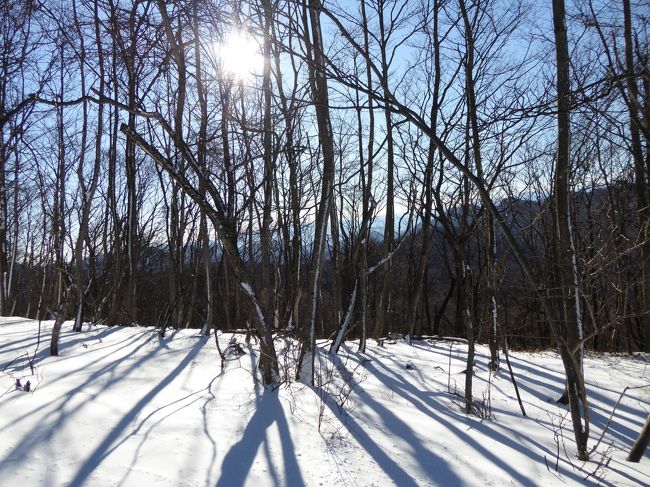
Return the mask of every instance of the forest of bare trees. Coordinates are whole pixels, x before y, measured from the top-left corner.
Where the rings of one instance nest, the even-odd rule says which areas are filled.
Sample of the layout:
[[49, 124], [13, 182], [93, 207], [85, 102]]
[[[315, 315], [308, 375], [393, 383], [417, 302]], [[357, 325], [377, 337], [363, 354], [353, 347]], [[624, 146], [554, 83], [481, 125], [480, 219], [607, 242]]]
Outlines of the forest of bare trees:
[[[493, 370], [509, 347], [559, 350], [567, 376], [567, 392], [579, 456], [587, 458], [588, 412], [582, 369], [583, 350], [650, 352], [650, 9], [646, 0], [507, 1], [499, 0], [251, 0], [19, 0], [2, 2], [0, 87], [0, 315], [75, 322], [77, 332], [84, 323], [157, 325], [161, 329], [193, 327], [203, 331], [245, 329], [259, 338], [264, 382], [276, 381], [280, 372], [273, 335], [292, 334], [301, 342], [298, 378], [313, 381], [316, 338], [332, 338], [330, 353], [336, 354], [343, 340], [356, 339], [362, 352], [368, 339], [400, 333], [411, 339], [425, 335], [460, 337], [468, 341], [467, 369], [472, 370], [474, 342], [489, 343]], [[472, 412], [472, 373], [466, 373], [465, 410]], [[251, 53], [235, 45], [235, 61], [223, 55], [229, 43], [252, 46]], [[57, 353], [57, 326], [50, 351]]]

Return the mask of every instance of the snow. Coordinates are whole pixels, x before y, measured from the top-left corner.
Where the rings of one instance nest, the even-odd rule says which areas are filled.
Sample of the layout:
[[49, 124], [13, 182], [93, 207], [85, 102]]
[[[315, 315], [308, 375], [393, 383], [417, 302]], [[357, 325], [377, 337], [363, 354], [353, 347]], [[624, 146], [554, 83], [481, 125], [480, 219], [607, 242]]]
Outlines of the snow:
[[[223, 372], [213, 338], [200, 337], [197, 330], [180, 330], [161, 340], [153, 328], [85, 326], [82, 333], [72, 333], [72, 321], [63, 325], [59, 357], [47, 356], [52, 322], [43, 322], [40, 344], [36, 351], [38, 322], [17, 318], [1, 318], [0, 331], [0, 485], [232, 486], [301, 485], [399, 486], [432, 485], [584, 485], [637, 486], [650, 484], [650, 453], [635, 465], [624, 460], [650, 409], [650, 384], [650, 356], [586, 355], [584, 363], [591, 408], [591, 447], [595, 445], [623, 389], [630, 385], [590, 463], [576, 461], [567, 409], [553, 402], [562, 393], [562, 367], [557, 353], [511, 353], [511, 360], [528, 416], [522, 418], [507, 371], [489, 377], [487, 347], [477, 346], [475, 396], [479, 404], [490, 394], [492, 418], [464, 415], [462, 398], [448, 392], [463, 393], [466, 344], [449, 342], [386, 340], [383, 348], [370, 341], [366, 354], [354, 353], [355, 343], [344, 344], [337, 358], [325, 353], [329, 342], [320, 340], [317, 389], [293, 382], [266, 389], [255, 380], [256, 345], [243, 343], [243, 335], [235, 335], [246, 353], [229, 355]], [[297, 357], [295, 343], [283, 338], [275, 343], [283, 357]], [[33, 392], [14, 390], [15, 379], [31, 380]], [[221, 334], [220, 343], [225, 350], [233, 335]], [[26, 358], [35, 355], [33, 376]]]

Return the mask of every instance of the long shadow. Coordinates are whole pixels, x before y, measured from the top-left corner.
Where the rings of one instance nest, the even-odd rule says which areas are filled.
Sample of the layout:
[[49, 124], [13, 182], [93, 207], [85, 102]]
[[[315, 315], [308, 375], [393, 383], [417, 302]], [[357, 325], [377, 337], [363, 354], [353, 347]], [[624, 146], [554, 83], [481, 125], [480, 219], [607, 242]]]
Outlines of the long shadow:
[[[537, 378], [541, 377], [554, 382], [555, 388], [559, 388], [559, 393], [557, 397], [559, 397], [563, 391], [564, 385], [564, 377], [563, 373], [558, 372], [557, 376], [549, 375], [547, 371], [540, 366], [530, 362], [521, 358], [517, 358], [513, 363], [513, 368], [519, 368], [528, 371], [530, 374], [524, 376], [526, 380], [533, 381], [531, 374]], [[587, 392], [589, 397], [606, 404], [612, 402], [611, 398], [606, 397], [601, 391], [609, 392], [617, 397], [622, 392], [608, 388], [590, 381], [589, 374], [587, 368], [586, 378]], [[636, 410], [622, 403], [618, 407], [619, 410], [635, 415]], [[546, 382], [541, 382], [538, 378], [535, 383], [544, 387], [548, 387]], [[602, 409], [607, 412], [607, 408]]]
[[[39, 340], [39, 332], [38, 321], [33, 321], [34, 330], [26, 330], [25, 327], [12, 327], [10, 332], [4, 328], [0, 330], [0, 335], [3, 343], [0, 343], [0, 354], [7, 354], [19, 351], [24, 352], [34, 347]], [[40, 327], [40, 345], [46, 347], [49, 343], [51, 336], [52, 326], [48, 324]], [[61, 341], [63, 341], [67, 330], [61, 330]], [[8, 337], [15, 337], [20, 337], [19, 339], [7, 340]], [[32, 320], [26, 320], [23, 322], [32, 322]], [[12, 322], [15, 323], [23, 323], [21, 322]]]
[[[639, 410], [628, 405], [623, 401], [618, 405], [614, 420], [610, 423], [607, 435], [614, 438], [623, 444], [631, 446], [645, 418], [641, 415]], [[561, 396], [563, 389], [563, 383], [550, 384], [537, 378], [538, 372], [536, 368], [523, 365], [523, 369], [528, 369], [530, 373], [525, 375], [523, 380], [518, 381], [519, 388], [542, 402], [555, 404], [552, 398]], [[587, 387], [587, 393], [590, 400], [590, 422], [593, 426], [601, 428], [606, 427], [615, 399], [610, 398], [599, 392], [600, 387], [588, 382]], [[620, 421], [616, 421], [616, 415], [627, 414], [626, 421], [634, 423], [636, 428], [629, 427]], [[539, 392], [539, 388], [544, 388], [554, 391], [555, 395], [545, 395]], [[647, 404], [649, 403], [638, 397], [634, 399]], [[618, 396], [621, 392], [610, 391]], [[569, 406], [564, 406], [565, 410]], [[561, 404], [556, 406], [563, 407]]]
[[[71, 358], [65, 354], [66, 351], [81, 343], [85, 343], [94, 340], [103, 341], [102, 339], [107, 337], [120, 329], [120, 327], [106, 327], [96, 332], [92, 335], [82, 332], [62, 331], [60, 338], [59, 355], [57, 360], [62, 361]], [[0, 366], [0, 370], [4, 369], [9, 363], [15, 360], [26, 352], [32, 353], [37, 344], [37, 337], [29, 337], [22, 340], [11, 342], [11, 345], [17, 345], [12, 348], [4, 348], [0, 349], [0, 354], [10, 354], [13, 352], [19, 354], [15, 357], [10, 357], [4, 364]], [[43, 332], [40, 338], [39, 348], [34, 357], [32, 357], [34, 363], [38, 363], [50, 356], [49, 348], [51, 337], [51, 329]], [[98, 350], [98, 347], [93, 347], [93, 351]], [[16, 344], [25, 342], [19, 346]], [[116, 344], [112, 343], [111, 347]]]
[[[555, 452], [550, 451], [548, 447], [517, 431], [508, 429], [518, 440], [519, 444], [496, 430], [496, 426], [492, 423], [476, 422], [472, 427], [504, 445], [520, 452], [519, 443], [527, 443], [534, 447], [540, 452], [545, 452], [549, 458], [554, 458]], [[448, 408], [441, 404], [435, 411], [429, 409], [425, 401], [425, 396], [410, 384], [399, 377], [389, 377], [375, 369], [374, 373], [383, 383], [382, 376], [387, 377], [391, 384], [399, 383], [405, 386], [400, 390], [394, 390], [436, 420], [436, 412], [452, 418], [458, 416], [449, 412]], [[570, 477], [577, 481], [582, 481], [583, 477], [571, 467], [567, 464], [561, 471], [562, 475]], [[540, 464], [544, 464], [544, 459], [541, 454], [533, 451], [523, 451], [526, 455]], [[534, 421], [553, 432], [552, 426], [538, 419]], [[392, 369], [380, 362], [380, 364], [389, 374], [394, 374], [394, 369], [399, 371], [398, 367]], [[593, 482], [603, 485], [613, 485], [604, 479], [594, 479]], [[442, 423], [451, 430], [453, 427], [450, 421]], [[456, 436], [464, 437], [464, 433], [459, 431], [453, 431]], [[472, 444], [473, 440], [469, 439], [466, 443]], [[503, 414], [510, 414], [504, 410]], [[490, 452], [485, 456], [490, 456]]]
[[[66, 360], [77, 357], [77, 355], [70, 355], [66, 353], [74, 347], [80, 344], [86, 344], [92, 341], [98, 341], [102, 343], [104, 338], [106, 338], [122, 329], [121, 327], [115, 326], [103, 328], [92, 335], [82, 332], [76, 332], [70, 331], [62, 333], [60, 341], [58, 361]], [[50, 340], [48, 336], [45, 343], [42, 338], [39, 350], [36, 354], [36, 361], [38, 362], [51, 356], [49, 348]], [[93, 344], [92, 352], [100, 350], [105, 347], [98, 347]], [[107, 347], [113, 347], [120, 344], [120, 342], [108, 344]], [[127, 337], [122, 341], [128, 341]], [[147, 332], [143, 332], [145, 335]]]
[[[515, 357], [512, 362], [513, 367], [521, 378], [518, 384], [521, 389], [542, 402], [555, 404], [555, 400], [561, 396], [564, 390], [564, 379], [563, 372], [555, 372], [549, 371], [540, 366], [520, 357]], [[593, 426], [602, 428], [606, 426], [614, 403], [622, 391], [610, 389], [590, 381], [587, 373], [586, 383], [588, 397], [590, 401], [590, 421]], [[613, 421], [609, 426], [608, 434], [625, 444], [631, 445], [646, 417], [639, 415], [639, 410], [623, 402], [618, 405], [616, 415], [624, 414], [628, 415], [627, 421], [635, 423], [633, 428], [627, 426], [621, 422]], [[649, 402], [637, 397], [636, 400], [648, 406]], [[605, 396], [603, 391], [611, 393], [615, 398]], [[549, 390], [548, 395], [541, 391], [545, 389]]]
[[19, 319], [12, 321], [4, 322], [6, 321], [0, 321], [0, 327], [3, 327], [9, 325], [21, 323], [27, 323], [25, 322], [35, 321], [30, 319], [24, 318], [26, 319]]
[[[418, 485], [414, 478], [394, 459], [389, 454], [383, 447], [373, 440], [366, 430], [364, 426], [351, 416], [341, 417], [341, 413], [336, 405], [336, 399], [325, 391], [321, 391], [324, 397], [324, 403], [333, 415], [339, 418], [351, 435], [363, 449], [367, 452], [390, 479], [397, 485], [401, 487], [417, 487]], [[462, 485], [460, 479], [440, 458], [436, 457], [435, 463], [430, 467], [441, 473], [441, 477], [444, 476], [441, 480], [441, 485]], [[422, 450], [416, 443], [412, 447], [417, 451]]]
[[[104, 383], [97, 393], [90, 395], [91, 399], [96, 397], [100, 392], [106, 389], [124, 377], [115, 378], [115, 369], [123, 362], [143, 348], [152, 340], [149, 336], [145, 341], [132, 350], [129, 355], [125, 355], [110, 362], [87, 376], [85, 380], [74, 388], [65, 392], [48, 403], [30, 410], [22, 415], [12, 419], [12, 424], [16, 424], [36, 413], [45, 409], [50, 408], [54, 411], [62, 412], [65, 405], [73, 399], [75, 395], [84, 391], [98, 379], [106, 374], [110, 373], [112, 378]], [[122, 349], [126, 348], [133, 343], [137, 343], [145, 332], [128, 337], [114, 345], [123, 344]], [[104, 355], [95, 359], [95, 361], [101, 361], [110, 356], [114, 356], [119, 350], [115, 350], [115, 346], [111, 346], [109, 351]], [[150, 358], [159, 351], [155, 349], [138, 360], [135, 365], [139, 365]], [[48, 380], [48, 383], [53, 383], [62, 378], [60, 377]], [[60, 361], [61, 357], [55, 360]]]
[[[82, 383], [53, 400], [26, 413], [11, 421], [14, 424], [39, 412], [43, 412], [45, 421], [39, 420], [30, 430], [23, 434], [21, 440], [0, 461], [0, 475], [10, 464], [24, 461], [32, 450], [44, 441], [50, 439], [59, 431], [61, 427], [74, 413], [78, 413], [80, 408], [88, 405], [105, 390], [128, 376], [128, 371], [118, 376], [115, 372], [118, 366], [149, 343], [151, 339], [150, 337], [132, 350], [129, 354], [112, 361], [89, 375]], [[88, 395], [87, 399], [79, 408], [65, 408], [77, 395], [81, 393], [98, 378], [110, 373], [110, 379], [105, 382], [93, 393]], [[129, 371], [137, 369], [140, 365], [153, 358], [161, 348], [156, 347], [130, 365]], [[141, 334], [135, 334], [125, 347], [131, 343], [140, 341]], [[115, 350], [106, 355], [115, 355]]]
[[[0, 344], [0, 354], [9, 354], [12, 352], [16, 352], [20, 351], [23, 352], [34, 346], [37, 339], [36, 337], [27, 337], [10, 341]], [[41, 343], [42, 345], [46, 344], [42, 336], [41, 339]], [[19, 335], [22, 336], [25, 334], [21, 332]]]
[[[513, 359], [513, 367], [526, 370], [528, 374], [520, 374], [519, 384], [521, 389], [543, 401], [549, 397], [542, 397], [539, 391], [529, 386], [533, 383], [540, 387], [557, 391], [558, 398], [562, 391], [562, 374], [558, 372], [547, 371], [534, 364], [523, 359]], [[432, 416], [432, 412], [425, 406], [425, 396], [410, 384], [399, 377], [391, 377], [378, 371], [373, 361], [368, 368], [374, 368], [373, 374], [389, 387], [400, 383], [403, 391], [396, 391], [408, 400], [412, 401], [424, 412]], [[622, 424], [611, 424], [608, 435], [613, 436], [625, 443], [631, 443], [637, 432]], [[604, 406], [594, 406], [592, 402], [591, 413], [591, 423], [602, 428], [606, 425], [611, 410]], [[477, 423], [474, 428], [487, 434], [500, 442], [518, 450], [518, 445], [514, 443], [507, 437], [496, 432], [490, 424]], [[516, 431], [511, 431], [520, 441], [524, 441], [553, 456], [546, 446], [532, 440]], [[588, 384], [591, 390], [590, 397], [599, 399], [603, 404], [613, 404], [613, 400], [592, 390], [598, 386]], [[629, 407], [623, 407], [635, 418], [627, 418], [628, 422], [638, 419], [639, 429], [642, 424], [644, 418], [637, 418], [639, 412]], [[538, 462], [542, 461], [541, 455], [527, 454], [530, 458]], [[380, 362], [376, 362], [386, 370], [387, 374], [394, 374], [393, 370]], [[567, 469], [563, 474], [580, 479], [574, 472]], [[552, 426], [538, 420], [541, 425], [552, 430]], [[444, 406], [437, 411], [449, 416]], [[547, 378], [547, 383], [537, 379], [538, 375]], [[414, 399], [421, 400], [423, 407], [418, 406]], [[402, 366], [393, 361], [394, 365], [398, 371]], [[605, 414], [600, 414], [597, 410], [602, 410]], [[445, 422], [445, 426], [449, 426], [449, 422]], [[616, 391], [609, 391], [617, 395]], [[598, 481], [606, 483], [603, 479]]]
[[127, 428], [135, 419], [145, 406], [152, 400], [168, 385], [175, 379], [178, 375], [197, 355], [202, 348], [203, 342], [196, 342], [189, 352], [177, 366], [154, 387], [146, 394], [128, 411], [94, 451], [90, 455], [77, 472], [75, 476], [69, 484], [70, 487], [77, 487], [83, 485], [90, 475], [107, 457], [112, 445], [116, 442]]
[[[644, 483], [639, 481], [645, 476], [647, 479], [647, 475], [641, 470], [631, 466], [630, 462], [624, 462], [628, 464], [624, 467], [629, 471], [627, 472], [622, 469], [619, 462], [610, 462], [606, 469], [610, 470], [616, 473], [630, 481], [632, 486], [633, 485], [637, 484], [641, 486], [646, 486], [650, 485], [650, 482], [646, 482]], [[644, 456], [645, 459], [650, 459], [650, 450], [647, 450]], [[630, 470], [635, 472], [637, 475], [634, 477], [628, 473]], [[640, 461], [644, 461], [643, 459]]]
[[[646, 417], [641, 415], [638, 408], [634, 408], [622, 402], [618, 406], [612, 422], [607, 426], [614, 403], [622, 391], [616, 391], [589, 381], [587, 376], [587, 391], [590, 402], [590, 422], [592, 430], [608, 428], [605, 438], [609, 440], [614, 440], [628, 448], [632, 445]], [[561, 396], [563, 389], [563, 374], [559, 372], [550, 373], [543, 367], [520, 357], [513, 359], [513, 369], [520, 369], [521, 380], [517, 382], [521, 390], [536, 398], [543, 403], [548, 403], [566, 410], [569, 407], [554, 403], [554, 399]], [[551, 432], [555, 430], [555, 426], [538, 418], [536, 421]], [[622, 414], [628, 415], [623, 422], [615, 420]], [[610, 392], [614, 398], [605, 396], [602, 391]], [[643, 399], [636, 396], [635, 400], [647, 404]], [[543, 388], [552, 392], [546, 395], [542, 392]], [[601, 436], [598, 432], [593, 434], [592, 439]], [[631, 423], [635, 426], [631, 427], [624, 423]], [[528, 372], [521, 375], [521, 371]]]
[[[243, 485], [251, 469], [260, 446], [265, 446], [267, 439], [267, 432], [273, 424], [277, 424], [279, 432], [284, 462], [284, 477], [282, 485], [306, 485], [295, 456], [295, 450], [283, 408], [278, 396], [278, 390], [264, 389], [261, 396], [257, 402], [255, 411], [247, 425], [240, 441], [230, 448], [223, 461], [221, 475], [216, 485], [220, 487], [230, 487]], [[280, 486], [280, 482], [276, 479], [276, 484]]]
[[[210, 387], [209, 385], [206, 389], [193, 392], [183, 397], [162, 406], [152, 411], [144, 418], [140, 420], [138, 425], [134, 428], [129, 436], [124, 436], [119, 442], [115, 443], [103, 456], [106, 457], [119, 448], [133, 436], [139, 434], [141, 429], [156, 415], [166, 409], [179, 404], [179, 406], [162, 415], [155, 421], [150, 423], [139, 442], [132, 455], [131, 462], [123, 477], [117, 485], [118, 487], [126, 483], [130, 474], [132, 473], [140, 454], [141, 449], [148, 440], [150, 435], [154, 429], [168, 418], [196, 403], [203, 397], [199, 395], [203, 393]], [[198, 396], [188, 402], [186, 401], [194, 396]]]
[[[392, 411], [374, 398], [360, 386], [354, 390], [361, 403], [375, 412], [385, 427], [393, 436], [402, 438], [411, 448], [412, 457], [417, 461], [423, 474], [436, 483], [442, 485], [463, 485], [462, 481], [442, 457], [423, 447], [422, 443], [413, 430]], [[336, 399], [324, 390], [320, 392], [325, 395], [325, 404], [334, 415], [339, 418], [349, 432], [374, 460], [378, 465], [395, 484], [401, 486], [417, 486], [417, 482], [407, 470], [391, 457], [384, 447], [373, 440], [367, 432], [366, 427], [351, 415], [341, 416]], [[346, 377], [352, 377], [351, 372], [338, 357], [335, 361], [338, 370]], [[377, 421], [373, 418], [366, 418], [369, 425]]]
[[[267, 460], [269, 468], [268, 472], [274, 485], [280, 485], [280, 481], [273, 465], [272, 454], [269, 443], [266, 439], [266, 432], [273, 423], [277, 423], [282, 450], [286, 480], [284, 484], [293, 485], [289, 480], [292, 476], [298, 485], [304, 485], [301, 472], [295, 457], [295, 450], [283, 409], [278, 396], [279, 392], [262, 387], [256, 379], [254, 382], [255, 402], [256, 409], [247, 426], [241, 440], [231, 448], [224, 458], [222, 465], [222, 473], [216, 485], [241, 485], [247, 477], [259, 447], [261, 445]], [[247, 443], [252, 447], [251, 456], [247, 457], [248, 465], [242, 476], [229, 477], [234, 473], [230, 470], [229, 458], [238, 458], [236, 451], [243, 449]], [[257, 374], [258, 358], [252, 345], [248, 342], [247, 347], [253, 376]], [[256, 422], [260, 426], [256, 432]], [[263, 415], [270, 414], [270, 419]]]
[[[495, 448], [481, 444], [466, 432], [455, 426], [454, 422], [467, 421], [466, 417], [461, 416], [457, 413], [450, 412], [448, 406], [439, 402], [430, 394], [421, 392], [411, 384], [403, 379], [389, 376], [392, 372], [390, 368], [380, 362], [371, 362], [367, 367], [371, 373], [383, 383], [388, 389], [392, 390], [414, 405], [418, 409], [429, 417], [447, 428], [451, 433], [502, 470], [522, 485], [536, 485], [535, 481], [509, 464], [505, 459], [495, 453]], [[541, 454], [526, 449], [522, 451], [520, 444], [502, 433], [479, 422], [475, 422], [471, 427], [485, 434], [493, 440], [516, 451], [520, 451], [536, 462], [543, 464], [545, 460]], [[527, 441], [539, 449], [551, 455], [554, 454], [544, 446], [526, 437], [517, 434], [521, 441]], [[562, 473], [579, 481], [580, 477], [567, 470]], [[374, 363], [379, 363], [388, 373], [383, 373]], [[445, 420], [442, 416], [447, 416], [450, 420]], [[430, 403], [434, 402], [437, 407]]]

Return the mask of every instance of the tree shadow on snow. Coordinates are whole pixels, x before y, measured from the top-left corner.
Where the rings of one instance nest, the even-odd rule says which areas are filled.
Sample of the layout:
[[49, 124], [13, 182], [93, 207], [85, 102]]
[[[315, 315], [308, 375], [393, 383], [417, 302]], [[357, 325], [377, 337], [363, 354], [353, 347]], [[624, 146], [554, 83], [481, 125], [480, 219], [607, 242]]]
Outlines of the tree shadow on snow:
[[[562, 370], [550, 370], [541, 364], [535, 363], [533, 357], [527, 359], [516, 353], [511, 353], [510, 359], [524, 402], [538, 408], [539, 404], [532, 403], [526, 400], [526, 396], [531, 396], [542, 402], [550, 405], [554, 409], [568, 411], [568, 407], [555, 402], [564, 393], [564, 374]], [[625, 449], [629, 449], [633, 443], [646, 418], [644, 408], [635, 408], [626, 403], [626, 398], [629, 402], [632, 393], [628, 393], [618, 406], [612, 421], [609, 425], [605, 438], [607, 443], [615, 440], [625, 445]], [[625, 384], [620, 385], [619, 391], [591, 381], [587, 368], [586, 379], [588, 397], [590, 401], [590, 423], [593, 431], [592, 442], [599, 437], [601, 431], [607, 426], [613, 406], [624, 388]], [[552, 432], [559, 426], [552, 424], [551, 418], [547, 421], [539, 418], [535, 421]], [[650, 406], [650, 402], [636, 394], [634, 400], [643, 403], [646, 407]], [[426, 345], [414, 345], [418, 348], [431, 351]], [[571, 437], [571, 426], [566, 426]], [[635, 359], [643, 363], [644, 359], [641, 357]], [[559, 356], [555, 357], [559, 361]], [[623, 417], [624, 421], [619, 420]]]
[[[418, 483], [397, 460], [393, 458], [384, 446], [374, 441], [365, 426], [361, 424], [351, 415], [341, 419], [340, 411], [336, 405], [336, 399], [325, 392], [325, 405], [336, 416], [340, 418], [347, 430], [363, 449], [368, 453], [394, 484], [403, 487], [417, 487]], [[380, 407], [377, 413], [383, 416], [384, 425], [396, 436], [404, 439], [411, 445], [412, 451], [426, 475], [431, 479], [435, 479], [439, 485], [463, 485], [460, 479], [444, 460], [423, 447], [415, 436], [413, 431], [386, 408]], [[372, 401], [368, 405], [374, 408], [379, 404]], [[362, 395], [362, 400], [366, 401], [369, 396]]]
[[[450, 407], [448, 403], [436, 397], [442, 398], [449, 395], [445, 392], [437, 392], [422, 391], [401, 376], [401, 372], [407, 373], [402, 364], [395, 362], [390, 366], [380, 361], [372, 361], [364, 365], [367, 371], [374, 377], [384, 384], [385, 388], [400, 396], [432, 420], [443, 426], [455, 437], [461, 440], [467, 448], [473, 450], [473, 454], [467, 453], [463, 455], [467, 460], [475, 454], [483, 457], [506, 474], [519, 485], [530, 486], [537, 486], [537, 479], [531, 477], [510, 463], [506, 454], [494, 445], [495, 442], [529, 457], [542, 467], [545, 463], [543, 452], [553, 458], [554, 453], [545, 446], [526, 436], [515, 431], [510, 432], [518, 438], [512, 438], [499, 431], [500, 426], [476, 420], [472, 421], [463, 413]], [[372, 398], [372, 395], [360, 388], [357, 392], [361, 401], [375, 410], [391, 433], [408, 441], [418, 441], [409, 429], [394, 414]], [[463, 483], [448, 469], [441, 469], [440, 465], [445, 463], [439, 458], [434, 466], [428, 457], [433, 455], [420, 444], [417, 451], [429, 453], [414, 455], [421, 467], [433, 482], [440, 485], [460, 485]], [[483, 443], [467, 433], [467, 429], [460, 426], [469, 422], [469, 427], [487, 436], [488, 441]], [[583, 479], [570, 469], [562, 469], [562, 474], [575, 480]]]
[[[418, 434], [396, 414], [384, 405], [376, 400], [362, 388], [355, 388], [355, 392], [361, 403], [372, 410], [381, 420], [382, 424], [389, 432], [391, 437], [400, 438], [410, 446], [410, 454], [418, 463], [423, 474], [429, 479], [440, 485], [463, 485], [461, 479], [444, 459], [423, 446]], [[416, 480], [408, 471], [408, 467], [401, 464], [399, 456], [393, 455], [387, 445], [380, 444], [373, 439], [367, 427], [377, 422], [375, 418], [367, 418], [360, 415], [342, 414], [336, 399], [327, 390], [321, 389], [317, 392], [323, 397], [325, 406], [344, 424], [347, 430], [363, 449], [368, 453], [394, 484], [402, 487], [419, 485]], [[338, 357], [334, 357], [334, 363], [343, 376], [352, 377], [351, 372]], [[359, 416], [363, 421], [359, 421], [353, 416]]]
[[[184, 370], [197, 355], [205, 342], [197, 341], [192, 347], [187, 354], [178, 364], [175, 368], [171, 371], [154, 387], [137, 402], [130, 410], [125, 413], [117, 424], [94, 450], [81, 466], [70, 483], [68, 487], [78, 487], [82, 486], [94, 470], [115, 450], [114, 445], [133, 422], [146, 405], [150, 402]], [[133, 434], [132, 431], [129, 436]]]
[[[295, 449], [283, 407], [279, 398], [279, 391], [268, 388], [263, 388], [260, 393], [260, 386], [256, 383], [256, 393], [255, 410], [247, 424], [242, 437], [236, 444], [232, 446], [223, 459], [221, 474], [216, 487], [235, 487], [244, 485], [255, 461], [259, 447], [262, 446], [268, 462], [269, 473], [274, 485], [300, 486], [305, 484], [302, 474], [295, 455]], [[284, 463], [284, 478], [279, 480], [273, 464], [271, 446], [268, 441], [268, 433], [274, 424], [277, 425]], [[251, 360], [253, 374], [256, 374], [256, 364], [257, 358], [250, 344], [248, 353]]]
[[[44, 327], [39, 338], [35, 329], [34, 334], [36, 335], [5, 343], [0, 349], [0, 353], [7, 356], [7, 361], [0, 366], [0, 370], [3, 370], [9, 363], [14, 361], [28, 353], [35, 364], [37, 364], [50, 356], [51, 327]], [[55, 360], [64, 361], [76, 355], [69, 355], [65, 352], [81, 344], [86, 344], [86, 342], [97, 340], [101, 343], [102, 339], [117, 331], [120, 327], [106, 327], [99, 330], [94, 330], [90, 333], [86, 332], [75, 332], [71, 330], [62, 330], [59, 342], [59, 355]], [[24, 335], [22, 331], [19, 334]], [[97, 346], [92, 348], [96, 350]], [[38, 345], [38, 350], [35, 350]]]
[[[25, 432], [7, 455], [0, 459], [0, 479], [8, 467], [25, 464], [36, 447], [47, 448], [47, 454], [56, 455], [56, 451], [50, 444], [63, 429], [64, 425], [73, 421], [81, 410], [93, 404], [93, 400], [99, 397], [103, 392], [125, 380], [131, 372], [158, 356], [163, 347], [157, 346], [149, 347], [157, 336], [146, 329], [129, 335], [125, 338], [113, 343], [106, 352], [100, 350], [100, 355], [94, 360], [99, 366], [90, 373], [81, 375], [82, 381], [52, 400], [40, 404], [12, 420], [12, 426], [36, 415], [40, 416], [34, 422], [34, 426]], [[100, 464], [115, 441], [128, 424], [125, 416], [84, 463], [70, 485], [82, 485], [94, 468]], [[129, 411], [129, 420], [138, 414], [139, 410], [169, 383], [173, 378], [198, 352], [203, 342], [198, 342], [181, 364], [159, 384], [140, 400], [136, 406]], [[119, 327], [113, 327], [100, 332], [101, 336], [122, 329]], [[49, 480], [45, 483], [53, 485], [58, 482]], [[52, 378], [47, 383], [55, 382], [58, 378]], [[74, 402], [82, 397], [84, 402]], [[139, 353], [148, 348], [144, 354]], [[54, 360], [62, 360], [58, 357]]]
[[[568, 407], [555, 402], [561, 396], [564, 390], [564, 378], [560, 373], [549, 374], [547, 370], [531, 362], [521, 358], [517, 358], [511, 362], [519, 379], [518, 384], [521, 390], [543, 402], [549, 403], [568, 412]], [[619, 404], [612, 421], [609, 425], [605, 439], [615, 439], [630, 449], [646, 419], [644, 410], [640, 408], [635, 408], [626, 403], [633, 393], [629, 392]], [[594, 383], [589, 380], [589, 373], [587, 369], [586, 386], [590, 412], [590, 424], [600, 431], [607, 426], [612, 409], [621, 392], [623, 391], [625, 384], [621, 384], [621, 390], [617, 391]], [[636, 394], [633, 400], [649, 406], [650, 402]], [[625, 414], [625, 422], [616, 420]], [[610, 398], [604, 392], [610, 392]], [[553, 425], [547, 425], [551, 430]], [[624, 423], [631, 423], [631, 427]], [[544, 389], [550, 393], [545, 394]]]
[[273, 424], [277, 424], [279, 432], [284, 462], [284, 477], [281, 482], [273, 472], [273, 465], [269, 465], [270, 473], [274, 481], [274, 485], [305, 485], [304, 480], [295, 456], [295, 452], [288, 425], [277, 391], [265, 389], [257, 402], [255, 412], [249, 421], [239, 442], [232, 446], [224, 458], [221, 475], [216, 485], [220, 487], [239, 486], [243, 485], [251, 469], [260, 446], [265, 446], [270, 464], [270, 458], [267, 441], [267, 433]]
[[[95, 362], [103, 363], [106, 358], [115, 358], [91, 373], [84, 376], [84, 380], [71, 390], [67, 390], [62, 394], [48, 403], [43, 403], [18, 417], [12, 418], [12, 424], [14, 425], [40, 412], [44, 413], [44, 417], [47, 421], [50, 415], [57, 418], [50, 422], [49, 430], [61, 425], [74, 410], [66, 411], [66, 407], [77, 396], [82, 393], [89, 399], [85, 403], [95, 398], [102, 392], [126, 377], [127, 373], [120, 375], [116, 375], [117, 368], [151, 342], [152, 337], [147, 337], [144, 342], [140, 343], [126, 354], [119, 356], [119, 352], [128, 349], [128, 347], [141, 341], [141, 337], [147, 333], [143, 332], [128, 337], [113, 344], [105, 354], [99, 357], [95, 358]], [[130, 369], [131, 371], [138, 365], [150, 360], [159, 350], [153, 349], [137, 360]], [[30, 434], [25, 435], [25, 439], [37, 436], [42, 429], [43, 424], [39, 422]], [[66, 374], [46, 380], [49, 385], [63, 378]], [[93, 386], [97, 388], [94, 393], [89, 394], [88, 389]], [[97, 387], [97, 380], [109, 377]], [[65, 357], [54, 357], [53, 360], [60, 361]], [[8, 395], [7, 400], [12, 399]], [[2, 466], [0, 461], [0, 471]], [[52, 431], [48, 432], [51, 436]], [[49, 414], [45, 413], [49, 410]]]

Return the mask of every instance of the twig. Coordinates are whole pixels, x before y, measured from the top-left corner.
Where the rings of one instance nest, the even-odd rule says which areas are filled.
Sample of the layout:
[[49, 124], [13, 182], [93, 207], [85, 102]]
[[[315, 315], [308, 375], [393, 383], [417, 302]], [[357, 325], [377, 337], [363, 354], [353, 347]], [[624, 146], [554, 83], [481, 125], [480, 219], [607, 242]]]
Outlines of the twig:
[[510, 375], [515, 391], [518, 402], [521, 410], [524, 417], [527, 417], [523, 403], [520, 395], [519, 390], [513, 371], [509, 358], [507, 343], [505, 336], [504, 335], [502, 347], [506, 361], [507, 366], [509, 370]]
[[628, 390], [642, 389], [643, 388], [650, 387], [650, 385], [643, 385], [641, 386], [626, 386], [620, 395], [609, 417], [608, 421], [599, 438], [597, 442], [594, 446], [590, 451], [590, 455], [595, 452], [598, 447], [603, 439], [605, 435], [611, 424], [614, 415], [616, 410], [624, 396]]
[[[16, 357], [9, 362], [3, 367], [2, 372], [3, 372], [11, 365], [17, 360], [23, 357], [23, 355], [26, 355], [26, 353], [24, 353]], [[29, 355], [28, 358], [29, 360]]]
[[451, 393], [451, 389], [450, 385], [451, 381], [451, 355], [453, 346], [453, 342], [450, 343], [449, 354], [448, 373], [448, 393]]
[[26, 352], [27, 357], [28, 361], [30, 367], [31, 375], [35, 375], [34, 369], [34, 365], [36, 357], [36, 354], [38, 350], [40, 345], [41, 335], [41, 329], [42, 323], [40, 319], [38, 322], [38, 326], [37, 343], [34, 351], [31, 358], [28, 352]]
[[610, 446], [606, 451], [601, 454], [601, 459], [594, 470], [586, 476], [583, 480], [586, 481], [593, 476], [596, 480], [600, 480], [597, 475], [600, 470], [606, 469], [611, 461], [611, 456], [610, 452], [612, 448], [611, 444]]

